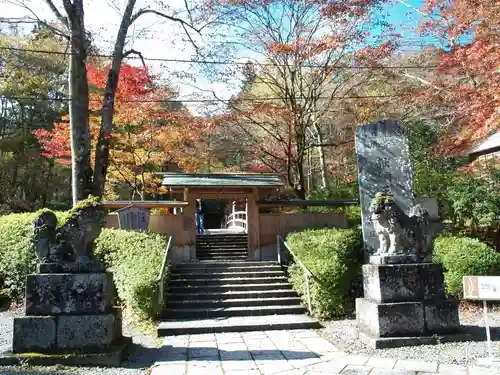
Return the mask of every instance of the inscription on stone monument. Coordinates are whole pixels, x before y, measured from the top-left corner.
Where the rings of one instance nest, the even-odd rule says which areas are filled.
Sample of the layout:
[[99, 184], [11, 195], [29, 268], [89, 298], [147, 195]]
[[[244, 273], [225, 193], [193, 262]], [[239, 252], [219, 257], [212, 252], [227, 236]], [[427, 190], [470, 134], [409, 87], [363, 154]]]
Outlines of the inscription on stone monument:
[[355, 138], [358, 172], [358, 176], [362, 217], [363, 234], [365, 249], [372, 254], [379, 246], [379, 241], [374, 229], [373, 223], [370, 218], [370, 204], [376, 193], [387, 190], [391, 192], [397, 205], [408, 214], [412, 203], [412, 192], [413, 178], [410, 161], [408, 144], [404, 129], [393, 120], [385, 120], [378, 122], [356, 127]]

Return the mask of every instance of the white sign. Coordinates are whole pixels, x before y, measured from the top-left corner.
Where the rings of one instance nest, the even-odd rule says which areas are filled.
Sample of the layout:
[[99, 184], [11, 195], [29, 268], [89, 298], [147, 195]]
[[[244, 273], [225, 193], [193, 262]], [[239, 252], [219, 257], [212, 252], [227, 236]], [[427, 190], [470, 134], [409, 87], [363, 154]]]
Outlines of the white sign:
[[500, 276], [463, 276], [464, 297], [465, 299], [480, 300], [500, 300]]

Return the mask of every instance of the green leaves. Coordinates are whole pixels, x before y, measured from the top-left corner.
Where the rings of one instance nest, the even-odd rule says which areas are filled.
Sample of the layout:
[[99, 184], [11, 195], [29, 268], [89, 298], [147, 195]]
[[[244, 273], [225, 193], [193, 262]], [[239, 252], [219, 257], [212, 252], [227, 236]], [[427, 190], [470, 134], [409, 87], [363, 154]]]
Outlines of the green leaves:
[[141, 323], [155, 318], [159, 312], [158, 299], [158, 287], [157, 278], [166, 246], [166, 239], [162, 234], [123, 230], [103, 229], [97, 243], [95, 255], [102, 260], [113, 274], [115, 283], [120, 300], [124, 302], [128, 312], [136, 323]]
[[[320, 319], [324, 319], [346, 315], [352, 307], [352, 292], [353, 283], [359, 275], [363, 255], [361, 249], [361, 232], [357, 229], [318, 229], [308, 230], [292, 233], [287, 236], [287, 241], [293, 250], [313, 275], [311, 283], [311, 296], [314, 314]], [[292, 264], [288, 270], [292, 284], [299, 293], [304, 300], [306, 291], [305, 281], [302, 269], [298, 264]]]
[[475, 238], [443, 235], [436, 239], [433, 252], [433, 261], [442, 265], [444, 270], [444, 275], [447, 292], [458, 298], [462, 298], [463, 289], [462, 280], [463, 276], [500, 276], [500, 254], [490, 247]]

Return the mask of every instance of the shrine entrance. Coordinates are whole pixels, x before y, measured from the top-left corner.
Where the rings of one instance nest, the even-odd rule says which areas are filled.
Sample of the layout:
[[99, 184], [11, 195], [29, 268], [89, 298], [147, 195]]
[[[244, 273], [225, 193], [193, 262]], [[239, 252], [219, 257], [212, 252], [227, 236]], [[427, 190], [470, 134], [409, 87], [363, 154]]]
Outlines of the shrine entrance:
[[[196, 237], [196, 225], [195, 216], [197, 198], [207, 203], [205, 216], [207, 233], [225, 231], [246, 232], [248, 236], [248, 259], [260, 260], [260, 229], [258, 201], [267, 197], [271, 191], [279, 188], [283, 185], [278, 175], [268, 174], [228, 174], [222, 173], [200, 174], [172, 173], [163, 173], [163, 184], [169, 189], [170, 199], [174, 201], [183, 201], [185, 205], [182, 209], [183, 222], [181, 238], [174, 242], [183, 243], [188, 247], [190, 252], [189, 259], [195, 259]], [[220, 228], [211, 228], [218, 223]], [[223, 208], [223, 215], [220, 213]]]

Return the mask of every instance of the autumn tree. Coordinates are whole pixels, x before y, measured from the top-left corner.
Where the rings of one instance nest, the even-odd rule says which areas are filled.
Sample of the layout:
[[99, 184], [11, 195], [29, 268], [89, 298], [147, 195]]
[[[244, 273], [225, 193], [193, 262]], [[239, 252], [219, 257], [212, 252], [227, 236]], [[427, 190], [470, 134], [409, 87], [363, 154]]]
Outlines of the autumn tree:
[[500, 54], [500, 34], [498, 27], [500, 20], [497, 1], [493, 0], [476, 1], [464, 0], [445, 1], [441, 0], [426, 0], [421, 13], [425, 18], [420, 31], [426, 36], [431, 36], [440, 41], [443, 47], [439, 53], [437, 74], [429, 79], [423, 79], [418, 75], [413, 76], [422, 87], [419, 99], [425, 101], [430, 107], [434, 104], [447, 107], [448, 134], [441, 143], [442, 151], [446, 153], [461, 151], [475, 142], [500, 129], [500, 82], [498, 74]]
[[36, 129], [52, 129], [53, 122], [59, 119], [61, 114], [67, 113], [67, 103], [58, 99], [66, 96], [67, 82], [64, 75], [66, 64], [64, 56], [56, 54], [39, 54], [25, 50], [42, 48], [57, 53], [63, 52], [65, 48], [64, 40], [55, 36], [44, 27], [36, 27], [28, 35], [6, 33], [0, 37], [0, 46], [2, 50], [0, 56], [0, 211], [20, 210], [25, 211], [45, 206], [66, 208], [70, 202], [71, 194], [69, 186], [70, 178], [70, 171], [67, 167], [54, 164], [51, 160], [40, 158], [40, 147], [32, 133]]
[[[88, 194], [92, 192], [96, 195], [101, 196], [104, 190], [109, 156], [109, 138], [113, 130], [113, 121], [115, 105], [116, 90], [119, 79], [123, 59], [133, 54], [141, 56], [140, 52], [133, 49], [127, 49], [127, 36], [132, 25], [146, 15], [153, 15], [170, 21], [181, 26], [191, 40], [191, 32], [199, 33], [203, 27], [194, 26], [200, 21], [195, 18], [195, 11], [186, 0], [186, 6], [187, 20], [179, 17], [159, 2], [160, 9], [147, 6], [137, 9], [137, 0], [127, 0], [121, 18], [120, 24], [113, 47], [113, 55], [107, 78], [101, 114], [99, 133], [95, 151], [95, 167], [91, 169], [91, 138], [89, 126], [89, 92], [86, 67], [89, 54], [89, 42], [91, 34], [85, 25], [85, 8], [83, 0], [44, 0], [47, 6], [57, 21], [57, 25], [50, 25], [51, 30], [56, 34], [66, 39], [69, 45], [69, 94], [71, 98], [69, 109], [71, 132], [72, 164], [72, 186], [74, 202], [86, 198]], [[36, 13], [31, 10], [26, 2], [21, 1], [17, 3], [26, 9], [30, 17], [42, 23], [43, 17], [32, 16]]]
[[305, 159], [309, 151], [314, 150], [318, 156], [322, 186], [326, 185], [328, 179], [324, 152], [326, 146], [335, 146], [348, 140], [339, 138], [337, 130], [330, 132], [330, 121], [335, 121], [331, 114], [337, 109], [342, 107], [342, 102], [352, 95], [355, 89], [368, 81], [357, 79], [361, 70], [351, 68], [376, 64], [392, 52], [393, 46], [387, 39], [381, 42], [369, 35], [370, 28], [374, 26], [374, 12], [381, 2], [375, 1], [352, 2], [283, 0], [279, 1], [221, 1], [212, 1], [214, 9], [226, 15], [225, 24], [237, 38], [239, 47], [243, 46], [255, 57], [248, 60], [253, 63], [244, 65], [246, 70], [253, 66], [254, 72], [245, 72], [252, 81], [246, 83], [243, 91], [229, 103], [230, 113], [220, 119], [233, 138], [242, 143], [246, 160], [262, 164], [274, 171], [283, 173], [298, 197], [304, 198], [306, 194], [305, 179]]
[[[201, 118], [196, 119], [175, 99], [176, 94], [175, 90], [153, 79], [147, 69], [122, 64], [119, 82], [116, 91], [116, 103], [113, 121], [115, 129], [108, 139], [110, 146], [108, 181], [105, 193], [108, 198], [137, 199], [144, 199], [156, 191], [161, 181], [157, 175], [166, 163], [174, 163], [186, 170], [194, 171], [198, 169], [202, 160], [202, 154], [197, 153], [198, 147], [203, 141], [203, 137], [208, 128]], [[37, 130], [35, 134], [44, 150], [43, 156], [63, 164], [68, 163], [71, 157], [70, 134], [68, 122], [57, 123], [53, 131]], [[90, 120], [90, 131], [93, 150], [99, 139], [100, 119], [98, 113], [105, 99], [104, 94], [109, 67], [96, 67], [92, 66], [87, 69], [91, 89], [89, 101], [91, 113]], [[91, 153], [91, 164], [95, 163], [95, 155]], [[178, 104], [173, 108], [165, 104]]]

